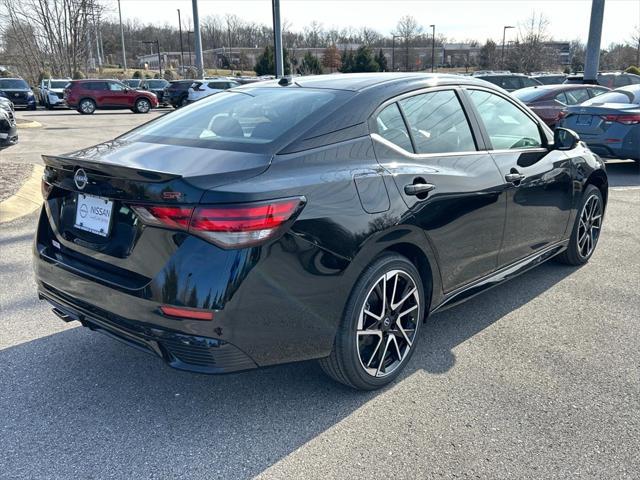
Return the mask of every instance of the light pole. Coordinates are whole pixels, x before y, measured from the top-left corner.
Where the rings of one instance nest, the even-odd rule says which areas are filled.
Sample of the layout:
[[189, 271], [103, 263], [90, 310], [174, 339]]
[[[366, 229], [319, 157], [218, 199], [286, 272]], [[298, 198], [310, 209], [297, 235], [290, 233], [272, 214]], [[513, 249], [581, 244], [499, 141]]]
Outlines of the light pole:
[[280, 78], [284, 76], [283, 52], [281, 23], [280, 12], [280, 0], [272, 0], [272, 8], [274, 40], [274, 56], [276, 71], [276, 78]]
[[184, 66], [183, 45], [183, 41], [181, 25], [181, 14], [180, 9], [177, 9], [178, 14], [179, 26], [180, 49], [181, 57], [181, 62], [182, 72], [184, 75]]
[[502, 51], [501, 56], [501, 66], [504, 67], [504, 57], [505, 49], [506, 31], [507, 29], [511, 29], [516, 28], [513, 26], [504, 26], [503, 29]]
[[431, 67], [431, 71], [434, 72], [435, 64], [435, 25], [429, 25], [432, 29], [432, 52]]
[[592, 0], [592, 4], [588, 39], [585, 54], [585, 65], [584, 70], [583, 83], [592, 84], [596, 84], [599, 67], [600, 51], [601, 38], [605, 5], [605, 0]]
[[156, 39], [155, 41], [144, 41], [141, 43], [146, 44], [156, 45], [157, 51], [158, 61], [158, 65], [159, 75], [161, 79], [162, 77], [162, 71], [161, 56], [160, 51], [159, 40]]
[[189, 63], [189, 67], [193, 66], [192, 65], [191, 45], [191, 40], [190, 35], [193, 34], [193, 31], [187, 31], [187, 36], [188, 50], [189, 60], [188, 58]]
[[402, 36], [400, 35], [392, 35], [392, 71], [395, 71], [395, 39], [398, 38], [402, 38]]
[[121, 41], [123, 61], [123, 71], [127, 71], [126, 54], [125, 47], [124, 36], [121, 13], [120, 0], [118, 0], [119, 21], [120, 25]]
[[196, 68], [198, 73], [198, 78], [204, 78], [204, 67], [202, 46], [201, 39], [201, 34], [199, 21], [198, 6], [198, 0], [192, 0], [193, 19], [194, 31], [194, 48]]

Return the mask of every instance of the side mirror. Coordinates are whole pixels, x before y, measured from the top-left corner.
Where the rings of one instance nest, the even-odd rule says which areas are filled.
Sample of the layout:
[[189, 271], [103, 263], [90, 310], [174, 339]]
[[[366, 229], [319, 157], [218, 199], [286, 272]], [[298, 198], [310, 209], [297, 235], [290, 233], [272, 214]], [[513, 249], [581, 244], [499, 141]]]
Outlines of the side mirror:
[[578, 134], [572, 130], [564, 128], [559, 127], [554, 130], [554, 149], [559, 150], [571, 150], [575, 148], [580, 140], [580, 138]]

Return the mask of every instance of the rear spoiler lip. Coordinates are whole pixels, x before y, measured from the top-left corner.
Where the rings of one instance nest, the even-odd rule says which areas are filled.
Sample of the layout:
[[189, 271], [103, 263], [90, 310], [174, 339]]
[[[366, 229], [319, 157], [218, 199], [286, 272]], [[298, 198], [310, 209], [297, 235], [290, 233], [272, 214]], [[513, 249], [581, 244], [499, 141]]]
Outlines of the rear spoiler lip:
[[41, 157], [45, 166], [70, 172], [74, 171], [78, 168], [83, 168], [93, 175], [118, 179], [122, 179], [155, 183], [164, 182], [181, 178], [182, 176], [178, 174], [160, 171], [142, 169], [99, 161], [89, 160], [71, 156], [59, 155], [42, 155]]

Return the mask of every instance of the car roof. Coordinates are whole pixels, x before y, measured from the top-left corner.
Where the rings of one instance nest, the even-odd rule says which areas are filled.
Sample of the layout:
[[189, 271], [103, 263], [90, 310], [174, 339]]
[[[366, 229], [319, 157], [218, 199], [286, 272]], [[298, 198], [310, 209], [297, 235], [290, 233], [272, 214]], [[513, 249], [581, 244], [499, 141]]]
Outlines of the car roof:
[[[343, 74], [339, 73], [325, 75], [293, 77], [289, 79], [289, 86], [310, 88], [344, 90], [359, 92], [375, 86], [385, 85], [387, 87], [423, 83], [425, 87], [431, 86], [458, 84], [473, 84], [485, 87], [486, 83], [470, 77], [450, 74], [390, 72], [375, 72], [373, 73], [353, 73]], [[248, 89], [257, 88], [282, 87], [277, 79], [238, 87]]]
[[526, 77], [527, 75], [520, 73], [488, 73], [484, 74], [480, 74], [475, 76], [476, 78], [489, 77], [514, 77], [512, 76]]

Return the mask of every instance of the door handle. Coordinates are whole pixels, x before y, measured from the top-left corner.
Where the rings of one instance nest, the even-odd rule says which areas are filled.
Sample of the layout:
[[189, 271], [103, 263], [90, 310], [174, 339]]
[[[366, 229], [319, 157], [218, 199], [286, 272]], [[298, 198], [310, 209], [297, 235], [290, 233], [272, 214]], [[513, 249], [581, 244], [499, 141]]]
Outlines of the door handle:
[[425, 194], [435, 189], [436, 187], [435, 185], [427, 183], [418, 183], [414, 184], [404, 185], [404, 190], [405, 194], [413, 196], [418, 195]]
[[517, 184], [522, 181], [525, 177], [525, 175], [521, 174], [516, 171], [511, 171], [511, 172], [505, 175], [505, 180], [510, 183]]

